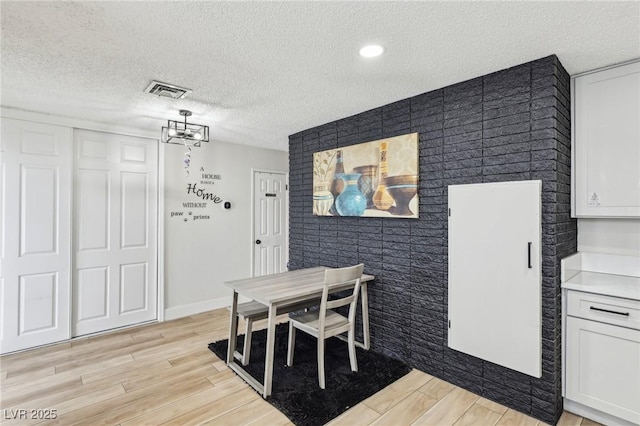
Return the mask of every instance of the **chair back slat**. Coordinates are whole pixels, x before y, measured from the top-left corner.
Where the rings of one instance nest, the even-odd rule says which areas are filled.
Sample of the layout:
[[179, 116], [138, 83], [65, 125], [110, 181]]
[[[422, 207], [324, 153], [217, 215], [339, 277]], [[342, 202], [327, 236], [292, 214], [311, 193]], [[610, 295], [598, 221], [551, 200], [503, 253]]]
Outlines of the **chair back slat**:
[[325, 269], [325, 285], [332, 287], [342, 284], [346, 284], [353, 281], [355, 285], [355, 280], [361, 279], [364, 266], [362, 263], [357, 265], [349, 267], [330, 269]]
[[[319, 316], [320, 328], [324, 330], [325, 319], [327, 310], [343, 306], [350, 305], [349, 312], [349, 321], [352, 322], [355, 316], [356, 306], [364, 265], [365, 264], [359, 264], [354, 266], [334, 269], [327, 269], [325, 272], [325, 284], [321, 301]], [[339, 298], [334, 300], [327, 300], [330, 294], [345, 291], [352, 291], [348, 296]]]
[[332, 309], [344, 306], [349, 304], [352, 303], [355, 298], [354, 294], [352, 292], [349, 296], [337, 299], [327, 300], [326, 307], [326, 309]]

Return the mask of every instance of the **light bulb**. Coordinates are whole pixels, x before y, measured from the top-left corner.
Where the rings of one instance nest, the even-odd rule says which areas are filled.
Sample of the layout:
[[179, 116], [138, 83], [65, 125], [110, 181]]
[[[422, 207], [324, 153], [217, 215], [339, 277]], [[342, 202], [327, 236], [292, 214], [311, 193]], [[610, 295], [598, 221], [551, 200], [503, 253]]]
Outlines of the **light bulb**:
[[201, 133], [200, 132], [196, 132], [192, 135], [193, 137], [193, 138], [197, 140], [201, 140], [203, 137]]
[[382, 46], [378, 45], [369, 45], [362, 47], [359, 52], [359, 54], [363, 57], [369, 58], [374, 57], [380, 56], [384, 52], [384, 48]]
[[168, 132], [169, 136], [171, 137], [175, 137], [177, 135], [177, 131], [173, 128], [170, 128]]

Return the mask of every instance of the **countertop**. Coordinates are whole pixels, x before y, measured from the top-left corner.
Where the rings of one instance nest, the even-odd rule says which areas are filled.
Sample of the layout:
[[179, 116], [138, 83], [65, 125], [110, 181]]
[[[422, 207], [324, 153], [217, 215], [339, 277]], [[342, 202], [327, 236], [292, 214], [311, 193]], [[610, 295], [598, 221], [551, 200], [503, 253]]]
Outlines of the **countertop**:
[[562, 283], [562, 288], [579, 291], [618, 297], [636, 300], [640, 300], [640, 277], [610, 274], [611, 273], [604, 273], [584, 271], [580, 271], [568, 280]]

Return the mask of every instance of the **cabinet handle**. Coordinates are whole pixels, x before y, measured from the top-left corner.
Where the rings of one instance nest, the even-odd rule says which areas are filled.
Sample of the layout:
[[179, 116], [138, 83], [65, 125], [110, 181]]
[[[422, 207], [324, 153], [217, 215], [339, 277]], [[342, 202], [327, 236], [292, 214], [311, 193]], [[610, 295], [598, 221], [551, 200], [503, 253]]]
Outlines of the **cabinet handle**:
[[629, 312], [620, 312], [604, 309], [591, 306], [590, 309], [591, 310], [603, 312], [620, 315], [629, 317]]
[[528, 268], [531, 269], [532, 269], [532, 255], [531, 250], [532, 246], [532, 242], [528, 242]]

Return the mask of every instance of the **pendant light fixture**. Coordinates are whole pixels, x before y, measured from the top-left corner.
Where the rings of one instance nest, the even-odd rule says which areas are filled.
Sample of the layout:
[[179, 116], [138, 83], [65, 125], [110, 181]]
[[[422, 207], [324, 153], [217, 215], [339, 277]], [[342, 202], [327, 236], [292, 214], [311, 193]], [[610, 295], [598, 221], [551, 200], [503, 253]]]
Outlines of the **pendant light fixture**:
[[192, 112], [188, 110], [180, 110], [179, 114], [184, 117], [184, 122], [172, 120], [168, 120], [168, 124], [167, 127], [162, 127], [161, 142], [184, 145], [188, 144], [196, 147], [200, 147], [202, 142], [209, 142], [209, 127], [205, 125], [201, 125], [187, 122], [187, 117], [191, 116]]

